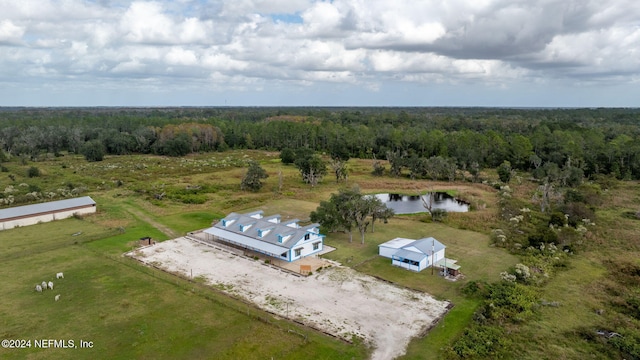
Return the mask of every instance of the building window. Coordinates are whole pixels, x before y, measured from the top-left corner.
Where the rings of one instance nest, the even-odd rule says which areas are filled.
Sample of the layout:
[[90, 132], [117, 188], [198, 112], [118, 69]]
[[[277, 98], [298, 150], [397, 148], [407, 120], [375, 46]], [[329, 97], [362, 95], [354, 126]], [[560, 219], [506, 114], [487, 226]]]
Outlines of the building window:
[[314, 243], [313, 244], [313, 250], [318, 250], [319, 248], [319, 246], [320, 242], [316, 242]]
[[306, 233], [304, 237], [304, 240], [309, 240], [310, 238], [310, 234], [308, 233]]
[[294, 250], [294, 253], [296, 257], [302, 256], [301, 255], [302, 248], [298, 248]]

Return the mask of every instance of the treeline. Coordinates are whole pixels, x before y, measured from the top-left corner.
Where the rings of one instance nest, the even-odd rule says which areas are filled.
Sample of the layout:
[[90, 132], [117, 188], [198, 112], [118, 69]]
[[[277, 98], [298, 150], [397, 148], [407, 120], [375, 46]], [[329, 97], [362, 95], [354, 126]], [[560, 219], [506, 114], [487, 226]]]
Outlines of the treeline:
[[513, 169], [531, 171], [541, 176], [557, 176], [563, 172], [580, 172], [587, 177], [599, 174], [612, 175], [620, 179], [640, 179], [640, 128], [637, 124], [640, 114], [639, 109], [547, 109], [423, 108], [165, 108], [85, 108], [56, 109], [6, 108], [0, 110], [0, 146], [8, 154], [36, 159], [41, 153], [81, 152], [83, 146], [91, 141], [94, 147], [101, 145], [105, 154], [151, 153], [180, 156], [193, 152], [221, 151], [231, 148], [276, 150], [305, 148], [324, 153], [345, 152], [351, 157], [390, 160], [391, 173], [400, 174], [404, 168], [414, 177], [450, 177], [452, 167], [472, 172], [484, 168], [495, 168], [507, 161]]

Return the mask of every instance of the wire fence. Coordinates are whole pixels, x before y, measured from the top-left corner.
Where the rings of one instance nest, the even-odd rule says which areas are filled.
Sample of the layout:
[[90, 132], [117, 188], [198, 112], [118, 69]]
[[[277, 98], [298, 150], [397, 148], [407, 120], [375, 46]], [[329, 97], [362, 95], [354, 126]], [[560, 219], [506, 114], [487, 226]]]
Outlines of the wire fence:
[[[153, 264], [147, 263], [133, 257], [123, 256], [103, 255], [116, 262], [164, 282], [170, 283], [183, 289], [189, 291], [196, 293], [206, 299], [215, 303], [242, 314], [254, 320], [259, 321], [275, 328], [282, 332], [290, 333], [301, 338], [305, 343], [309, 341], [308, 334], [301, 327], [326, 335], [345, 343], [349, 344], [353, 344], [352, 340], [340, 337], [314, 326], [295, 319], [287, 318], [279, 314], [258, 307], [254, 304], [241, 298], [235, 297], [215, 287], [201, 283], [197, 280], [179, 273], [173, 273]], [[221, 251], [229, 251], [220, 248]]]

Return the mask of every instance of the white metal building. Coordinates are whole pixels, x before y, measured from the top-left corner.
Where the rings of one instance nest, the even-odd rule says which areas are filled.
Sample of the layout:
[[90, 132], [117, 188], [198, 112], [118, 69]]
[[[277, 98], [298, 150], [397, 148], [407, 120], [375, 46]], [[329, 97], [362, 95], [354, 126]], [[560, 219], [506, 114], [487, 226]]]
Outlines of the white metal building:
[[231, 213], [212, 227], [203, 231], [208, 239], [220, 241], [249, 250], [258, 252], [278, 259], [290, 262], [322, 251], [324, 236], [319, 233], [319, 224], [315, 223], [303, 227], [298, 224], [298, 219], [281, 222], [280, 215], [274, 215], [264, 218], [262, 210], [245, 214]]
[[86, 196], [82, 197], [22, 206], [0, 209], [0, 230], [5, 230], [14, 228], [20, 226], [26, 226], [46, 222], [68, 218], [75, 214], [82, 215], [96, 212], [96, 202], [90, 197]]
[[447, 247], [432, 237], [416, 240], [403, 238], [396, 238], [379, 245], [379, 255], [385, 257], [392, 259], [392, 264], [403, 268], [415, 271], [420, 271], [433, 265], [438, 263], [440, 260], [445, 259], [445, 248]]

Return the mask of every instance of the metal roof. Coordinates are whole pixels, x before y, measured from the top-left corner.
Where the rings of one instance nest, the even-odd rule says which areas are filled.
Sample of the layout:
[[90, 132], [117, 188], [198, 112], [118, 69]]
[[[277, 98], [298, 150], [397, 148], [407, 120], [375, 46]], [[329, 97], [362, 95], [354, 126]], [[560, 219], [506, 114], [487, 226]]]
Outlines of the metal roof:
[[401, 248], [406, 249], [410, 247], [414, 247], [420, 251], [426, 254], [431, 254], [431, 252], [438, 252], [447, 247], [431, 236], [427, 238], [419, 239]]
[[35, 204], [13, 207], [12, 208], [0, 209], [0, 220], [4, 220], [14, 218], [34, 215], [42, 213], [55, 212], [71, 208], [87, 206], [95, 206], [96, 204], [94, 200], [88, 196], [83, 197], [61, 200]]
[[[298, 227], [296, 219], [278, 223], [272, 221], [281, 217], [278, 215], [274, 215], [267, 217], [256, 218], [255, 215], [263, 213], [260, 211], [254, 213], [244, 214], [232, 213], [214, 225], [214, 227], [204, 232], [217, 236], [236, 239], [236, 241], [243, 239], [254, 244], [253, 247], [259, 248], [258, 243], [269, 244], [279, 248], [291, 249], [308, 233], [313, 233], [320, 237], [319, 230], [320, 225], [316, 223], [302, 227]], [[259, 234], [263, 230], [270, 230], [265, 234]], [[282, 242], [279, 241], [279, 237], [283, 238]], [[265, 249], [271, 247], [266, 245]], [[229, 220], [235, 220], [230, 223]]]
[[462, 267], [461, 266], [456, 264], [457, 260], [445, 258], [443, 258], [435, 263], [436, 266], [445, 267], [450, 268], [448, 269], [458, 270]]
[[416, 240], [412, 239], [402, 238], [395, 238], [379, 245], [379, 247], [383, 247], [395, 249], [399, 249], [407, 245], [416, 241]]
[[433, 252], [438, 252], [441, 250], [446, 248], [446, 246], [431, 236], [430, 237], [417, 240], [402, 238], [396, 238], [386, 242], [379, 245], [379, 247], [384, 247], [394, 249], [402, 249], [417, 252], [423, 253], [429, 255]]
[[409, 250], [401, 249], [392, 255], [392, 259], [406, 259], [414, 261], [419, 262], [428, 256], [427, 255], [427, 254], [417, 252]]
[[255, 239], [251, 237], [216, 227], [212, 227], [203, 231], [206, 233], [224, 238], [228, 241], [250, 247], [271, 255], [275, 257], [280, 257], [282, 253], [287, 252], [289, 249], [283, 246], [279, 246]]

